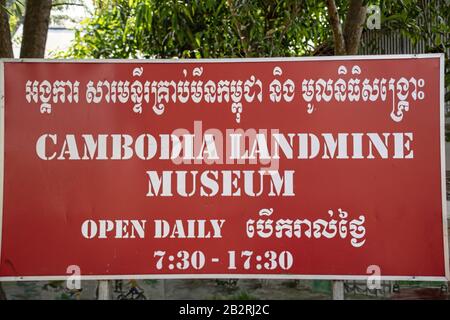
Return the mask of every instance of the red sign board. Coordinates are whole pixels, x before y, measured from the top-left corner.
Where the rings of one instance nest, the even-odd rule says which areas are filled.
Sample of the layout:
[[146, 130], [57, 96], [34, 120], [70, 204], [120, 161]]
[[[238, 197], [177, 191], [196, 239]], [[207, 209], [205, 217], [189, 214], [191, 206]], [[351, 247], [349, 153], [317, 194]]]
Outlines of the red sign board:
[[443, 56], [439, 55], [280, 59], [79, 61], [4, 60], [0, 65], [2, 191], [0, 280], [65, 278], [75, 269], [86, 279], [113, 278], [260, 278], [363, 279], [374, 275], [386, 279], [448, 279], [448, 254], [445, 200], [443, 66]]

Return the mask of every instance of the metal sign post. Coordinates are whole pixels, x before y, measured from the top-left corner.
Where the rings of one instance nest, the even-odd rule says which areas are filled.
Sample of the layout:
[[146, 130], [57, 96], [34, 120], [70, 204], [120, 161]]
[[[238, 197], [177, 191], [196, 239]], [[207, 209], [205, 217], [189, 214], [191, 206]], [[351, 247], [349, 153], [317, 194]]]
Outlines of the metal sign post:
[[108, 280], [99, 280], [98, 283], [98, 300], [111, 300], [111, 294], [110, 281]]
[[342, 280], [333, 280], [332, 283], [332, 299], [335, 300], [344, 300], [344, 281]]

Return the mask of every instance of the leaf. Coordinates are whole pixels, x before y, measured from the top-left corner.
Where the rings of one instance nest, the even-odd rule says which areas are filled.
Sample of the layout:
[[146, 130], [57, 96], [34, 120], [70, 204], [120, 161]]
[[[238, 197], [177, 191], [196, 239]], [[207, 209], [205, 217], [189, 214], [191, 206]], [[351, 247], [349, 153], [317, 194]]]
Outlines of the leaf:
[[5, 6], [1, 5], [1, 9], [5, 11], [6, 11], [7, 14], [11, 16], [13, 16], [13, 14], [10, 10], [10, 9]]

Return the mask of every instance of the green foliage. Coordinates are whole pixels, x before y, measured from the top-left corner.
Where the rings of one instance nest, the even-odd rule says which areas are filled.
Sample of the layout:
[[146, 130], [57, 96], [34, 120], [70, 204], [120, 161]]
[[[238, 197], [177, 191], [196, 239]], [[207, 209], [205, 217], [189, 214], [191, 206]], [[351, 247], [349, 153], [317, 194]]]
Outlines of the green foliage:
[[[416, 45], [420, 40], [425, 43], [424, 53], [445, 53], [445, 89], [446, 87], [445, 102], [450, 103], [450, 4], [450, 0], [431, 0], [427, 1], [419, 0], [381, 0], [379, 5], [383, 8], [382, 13], [382, 28], [379, 32], [388, 34], [397, 31], [410, 40]], [[446, 141], [450, 141], [450, 133], [446, 127]]]
[[310, 54], [320, 44], [330, 38], [331, 32], [328, 27], [325, 4], [321, 1], [306, 0], [302, 1], [292, 0], [277, 1], [267, 0], [198, 0], [187, 1], [166, 0], [117, 0], [100, 3], [94, 17], [83, 22], [82, 26], [76, 33], [75, 43], [69, 52], [63, 53], [62, 57], [87, 58], [169, 58], [176, 57], [180, 58], [294, 56]]
[[251, 294], [246, 291], [240, 291], [240, 292], [230, 297], [231, 300], [257, 300], [257, 297]]
[[379, 5], [383, 8], [382, 13], [382, 32], [397, 30], [403, 35], [407, 37], [415, 43], [422, 39], [428, 41], [428, 50], [439, 47], [448, 47], [450, 44], [450, 39], [448, 35], [450, 32], [450, 0], [430, 0], [426, 1], [420, 0], [381, 0]]
[[5, 0], [5, 5], [0, 5], [0, 10], [5, 10], [8, 15], [12, 16], [18, 13], [20, 13], [22, 12], [24, 7], [23, 0], [7, 0], [6, 2]]
[[398, 31], [402, 36], [408, 38], [414, 45], [421, 41], [425, 42], [424, 53], [448, 53], [450, 48], [450, 0], [430, 0], [426, 1], [422, 0], [381, 0], [379, 2], [382, 9], [382, 20], [380, 33], [391, 34]]
[[24, 4], [24, 0], [7, 0], [4, 6], [0, 4], [0, 11], [2, 10], [6, 11], [9, 16], [9, 22], [10, 26], [11, 34], [14, 34], [18, 28], [24, 15], [25, 8]]
[[[92, 18], [85, 20], [77, 31], [73, 47], [67, 52], [61, 53], [59, 57], [84, 58], [202, 58], [288, 56], [311, 55], [321, 46], [326, 46], [329, 50], [325, 53], [332, 53], [332, 33], [329, 25], [325, 1], [305, 0], [193, 0], [189, 1], [173, 0], [95, 0], [96, 11]], [[450, 0], [377, 0], [371, 0], [366, 3], [379, 5], [382, 12], [382, 32], [399, 32], [415, 42], [424, 39], [430, 42], [427, 48], [428, 52], [444, 51], [449, 45], [449, 35]], [[348, 0], [336, 0], [342, 21], [348, 7]]]
[[[202, 58], [293, 56], [312, 55], [318, 52], [332, 55], [332, 32], [329, 25], [325, 1], [305, 0], [192, 0], [188, 1], [174, 0], [97, 0], [95, 13], [92, 18], [85, 20], [76, 32], [74, 44], [68, 51], [58, 54], [62, 58]], [[446, 52], [446, 101], [450, 101], [450, 63], [448, 55], [450, 44], [450, 0], [367, 0], [368, 5], [378, 5], [381, 9], [381, 32], [391, 35], [400, 33], [416, 44], [419, 40], [427, 42], [423, 52]], [[349, 0], [336, 0], [341, 18], [345, 16]], [[382, 52], [382, 48], [377, 51], [375, 47], [373, 52]]]
[[158, 280], [152, 279], [144, 279], [143, 282], [147, 285], [154, 286], [158, 284]]

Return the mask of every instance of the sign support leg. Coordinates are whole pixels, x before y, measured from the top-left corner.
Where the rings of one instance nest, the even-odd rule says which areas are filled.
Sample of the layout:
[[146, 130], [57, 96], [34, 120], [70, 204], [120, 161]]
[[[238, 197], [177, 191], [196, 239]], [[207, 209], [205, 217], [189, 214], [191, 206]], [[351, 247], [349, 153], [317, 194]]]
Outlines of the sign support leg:
[[99, 280], [98, 283], [98, 300], [111, 300], [110, 280]]
[[160, 280], [162, 281], [162, 295], [164, 301], [166, 298], [166, 280], [164, 279]]
[[333, 280], [332, 283], [332, 299], [335, 300], [344, 300], [344, 281], [342, 280]]

